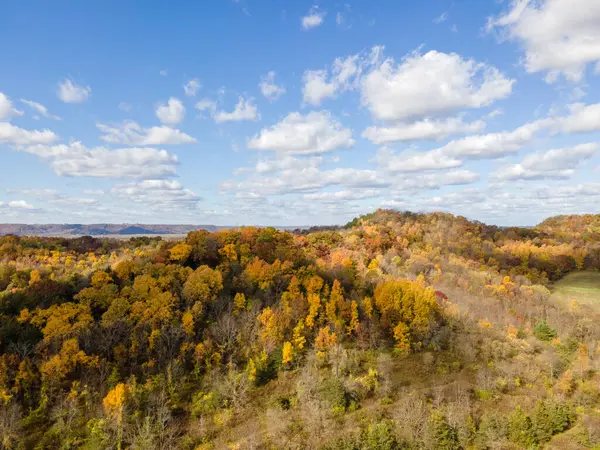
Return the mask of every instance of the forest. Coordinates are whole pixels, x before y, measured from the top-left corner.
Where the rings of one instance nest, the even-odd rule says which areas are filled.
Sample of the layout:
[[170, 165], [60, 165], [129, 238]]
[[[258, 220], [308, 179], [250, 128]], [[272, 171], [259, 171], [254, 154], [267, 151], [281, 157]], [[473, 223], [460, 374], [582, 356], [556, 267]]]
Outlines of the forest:
[[125, 239], [0, 236], [0, 449], [314, 449], [318, 450], [401, 449], [600, 449], [600, 215], [556, 216], [532, 228], [508, 228], [493, 226], [444, 213], [417, 214], [382, 209], [339, 227], [290, 232], [256, 227], [190, 232], [180, 241], [151, 237]]

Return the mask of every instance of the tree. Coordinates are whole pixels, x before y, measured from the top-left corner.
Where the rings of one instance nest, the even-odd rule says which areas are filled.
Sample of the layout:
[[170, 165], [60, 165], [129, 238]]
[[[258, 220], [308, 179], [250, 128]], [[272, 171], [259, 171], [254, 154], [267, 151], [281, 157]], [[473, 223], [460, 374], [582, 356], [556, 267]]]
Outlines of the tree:
[[205, 265], [203, 265], [194, 271], [188, 278], [183, 287], [183, 298], [190, 304], [196, 302], [208, 303], [215, 300], [223, 288], [223, 281], [221, 273]]
[[128, 386], [120, 382], [109, 392], [103, 400], [103, 407], [108, 417], [116, 422], [118, 436], [117, 439], [117, 449], [121, 449], [123, 429], [123, 413], [129, 393]]
[[169, 250], [170, 259], [175, 262], [184, 263], [188, 260], [192, 251], [192, 246], [182, 242], [177, 244]]
[[291, 342], [287, 341], [283, 343], [282, 354], [282, 365], [285, 366], [292, 362], [294, 356], [293, 353], [293, 347]]

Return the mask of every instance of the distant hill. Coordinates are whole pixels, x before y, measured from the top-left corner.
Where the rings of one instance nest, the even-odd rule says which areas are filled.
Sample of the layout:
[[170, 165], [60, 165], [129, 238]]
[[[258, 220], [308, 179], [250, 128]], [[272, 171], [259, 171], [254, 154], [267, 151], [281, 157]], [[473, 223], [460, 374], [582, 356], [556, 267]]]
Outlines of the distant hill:
[[44, 236], [72, 237], [89, 235], [90, 236], [121, 235], [158, 235], [185, 234], [191, 231], [201, 229], [213, 232], [226, 227], [222, 227], [213, 225], [201, 225], [137, 224], [111, 224], [102, 223], [98, 224], [0, 224], [0, 235], [13, 234], [21, 236], [29, 235]]
[[566, 215], [550, 217], [537, 225], [537, 229], [545, 233], [564, 239], [580, 239], [588, 241], [600, 241], [600, 214], [585, 214], [583, 215]]

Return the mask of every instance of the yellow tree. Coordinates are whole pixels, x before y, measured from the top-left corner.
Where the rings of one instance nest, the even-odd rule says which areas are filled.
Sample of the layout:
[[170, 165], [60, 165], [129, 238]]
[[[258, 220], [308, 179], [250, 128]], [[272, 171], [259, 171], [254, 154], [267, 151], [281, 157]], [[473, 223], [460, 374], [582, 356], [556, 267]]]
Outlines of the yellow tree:
[[357, 331], [359, 326], [359, 320], [358, 305], [356, 301], [352, 299], [350, 309], [351, 313], [351, 317], [348, 325], [346, 330], [348, 335], [352, 334], [352, 333]]
[[293, 330], [293, 342], [295, 347], [299, 350], [303, 350], [306, 342], [306, 339], [304, 335], [304, 330], [305, 328], [303, 319], [300, 319], [296, 325]]
[[110, 391], [103, 400], [103, 405], [106, 415], [116, 422], [118, 435], [117, 442], [117, 449], [121, 449], [123, 424], [123, 414], [129, 392], [127, 385], [119, 383]]
[[309, 293], [308, 295], [309, 311], [305, 321], [306, 326], [310, 328], [314, 327], [316, 322], [315, 322], [320, 310], [321, 304], [321, 299], [319, 294], [315, 293]]
[[269, 353], [277, 346], [282, 336], [282, 331], [279, 326], [277, 316], [270, 307], [266, 307], [258, 317], [258, 320], [262, 326], [259, 335], [265, 349]]
[[203, 265], [198, 268], [189, 276], [184, 285], [183, 290], [183, 298], [189, 303], [193, 303], [198, 301], [205, 303], [216, 300], [217, 297], [223, 288], [223, 281], [221, 273], [219, 271], [211, 269], [209, 266]]
[[327, 320], [332, 324], [336, 325], [338, 320], [338, 312], [341, 310], [344, 300], [342, 289], [339, 281], [336, 279], [333, 284], [329, 297], [329, 300], [326, 305], [326, 312]]
[[292, 362], [294, 356], [293, 353], [293, 347], [291, 342], [287, 341], [283, 343], [282, 354], [282, 365], [285, 366]]
[[187, 261], [191, 254], [193, 247], [183, 242], [180, 242], [170, 249], [169, 252], [171, 261], [183, 263]]
[[336, 333], [331, 332], [330, 326], [320, 327], [317, 337], [315, 341], [315, 348], [317, 351], [317, 356], [324, 357], [327, 351], [337, 343], [337, 337]]
[[238, 313], [244, 310], [246, 310], [247, 306], [246, 296], [242, 293], [236, 293], [235, 297], [234, 298], [234, 313]]

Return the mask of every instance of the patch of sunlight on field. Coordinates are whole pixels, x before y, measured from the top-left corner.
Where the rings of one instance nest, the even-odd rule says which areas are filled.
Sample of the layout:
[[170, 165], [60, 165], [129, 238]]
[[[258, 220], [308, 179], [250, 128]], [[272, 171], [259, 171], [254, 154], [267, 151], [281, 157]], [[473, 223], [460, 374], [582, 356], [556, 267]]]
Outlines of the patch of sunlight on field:
[[552, 294], [551, 298], [559, 302], [570, 302], [573, 300], [582, 305], [594, 306], [600, 309], [600, 272], [584, 271], [571, 273], [554, 284], [552, 288]]

